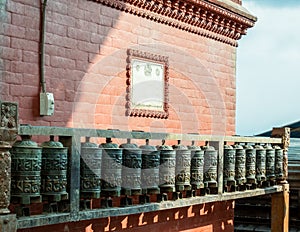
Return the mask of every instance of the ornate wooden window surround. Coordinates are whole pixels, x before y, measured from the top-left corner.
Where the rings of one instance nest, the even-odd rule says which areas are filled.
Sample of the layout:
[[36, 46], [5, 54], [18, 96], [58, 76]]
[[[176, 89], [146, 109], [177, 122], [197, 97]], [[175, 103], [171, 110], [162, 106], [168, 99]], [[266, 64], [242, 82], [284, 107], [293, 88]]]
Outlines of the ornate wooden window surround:
[[129, 116], [150, 117], [163, 119], [168, 118], [169, 113], [168, 110], [168, 98], [169, 90], [168, 92], [169, 69], [168, 57], [132, 49], [127, 49], [127, 65], [126, 69], [127, 81], [127, 98], [126, 96], [127, 104], [127, 115]]

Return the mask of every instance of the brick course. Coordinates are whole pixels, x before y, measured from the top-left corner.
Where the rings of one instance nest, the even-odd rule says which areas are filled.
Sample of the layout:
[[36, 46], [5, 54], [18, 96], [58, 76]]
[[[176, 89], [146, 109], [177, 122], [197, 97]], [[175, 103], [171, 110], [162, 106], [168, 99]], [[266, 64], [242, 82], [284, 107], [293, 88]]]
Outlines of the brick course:
[[[235, 134], [235, 70], [236, 48], [227, 44], [149, 20], [90, 1], [82, 0], [58, 0], [48, 1], [47, 14], [45, 52], [45, 75], [47, 92], [54, 92], [56, 110], [54, 116], [39, 117], [39, 56], [40, 0], [6, 0], [6, 12], [1, 11], [0, 62], [1, 73], [0, 80], [0, 100], [18, 101], [19, 105], [20, 122], [35, 125], [87, 127], [106, 129], [111, 128], [126, 130], [139, 130], [161, 132], [213, 134], [230, 135]], [[168, 119], [161, 119], [126, 116], [126, 52], [128, 48], [169, 56], [170, 67], [169, 96], [170, 115]], [[190, 219], [174, 220], [171, 224], [164, 221], [153, 225], [153, 229], [161, 230], [166, 227], [170, 231], [217, 231], [216, 228], [232, 231], [232, 209], [228, 210], [221, 204], [213, 204], [210, 208], [221, 207], [220, 211], [215, 211], [201, 219]], [[66, 225], [48, 226], [62, 232], [66, 226], [72, 231], [82, 231], [90, 225], [96, 231], [108, 222], [103, 219], [96, 222], [73, 223]], [[146, 225], [134, 230], [127, 227], [126, 231], [145, 231]], [[184, 227], [192, 221], [191, 228]], [[45, 231], [42, 227], [33, 231]]]

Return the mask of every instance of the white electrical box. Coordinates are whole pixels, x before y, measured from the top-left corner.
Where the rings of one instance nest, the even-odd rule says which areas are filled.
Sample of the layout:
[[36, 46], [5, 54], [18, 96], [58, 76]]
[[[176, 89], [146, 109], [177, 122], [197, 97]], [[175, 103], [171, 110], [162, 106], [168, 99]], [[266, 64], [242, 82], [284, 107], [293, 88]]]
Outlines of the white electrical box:
[[53, 93], [40, 93], [40, 114], [41, 116], [45, 115], [50, 116], [54, 114], [54, 98]]

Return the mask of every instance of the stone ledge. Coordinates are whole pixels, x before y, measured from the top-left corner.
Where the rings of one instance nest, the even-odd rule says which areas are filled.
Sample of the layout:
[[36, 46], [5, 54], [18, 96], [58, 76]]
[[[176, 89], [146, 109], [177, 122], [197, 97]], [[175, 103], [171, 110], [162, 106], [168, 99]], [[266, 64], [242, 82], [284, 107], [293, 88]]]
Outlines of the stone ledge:
[[[233, 200], [241, 198], [244, 198], [276, 193], [284, 191], [282, 185], [277, 185], [275, 186], [262, 189], [249, 190], [241, 192], [226, 193], [217, 195], [198, 196], [196, 197], [180, 199], [175, 201], [167, 201], [159, 203], [153, 203], [141, 205], [136, 205], [129, 207], [119, 207], [106, 209], [102, 209], [86, 210], [78, 212], [77, 221], [85, 220], [89, 220], [93, 219], [128, 215], [144, 213], [170, 209], [174, 209], [179, 208], [208, 203], [224, 201]], [[47, 225], [63, 223], [74, 221], [71, 217], [69, 213], [60, 213], [56, 214], [46, 214], [35, 216], [26, 217], [22, 217], [18, 218], [17, 223], [17, 229], [28, 228]]]
[[5, 215], [0, 215], [0, 232], [16, 232], [17, 230], [17, 222], [16, 215], [14, 214], [9, 214]]
[[39, 126], [21, 125], [19, 129], [19, 135], [49, 135], [62, 136], [91, 137], [114, 138], [121, 138], [128, 139], [126, 138], [139, 139], [166, 140], [174, 140], [197, 141], [220, 141], [235, 142], [260, 143], [264, 143], [281, 144], [283, 139], [278, 138], [243, 136], [227, 136], [209, 135], [187, 134], [165, 133], [146, 132], [136, 131], [130, 131], [108, 130], [97, 129], [87, 128], [77, 128], [55, 127]]

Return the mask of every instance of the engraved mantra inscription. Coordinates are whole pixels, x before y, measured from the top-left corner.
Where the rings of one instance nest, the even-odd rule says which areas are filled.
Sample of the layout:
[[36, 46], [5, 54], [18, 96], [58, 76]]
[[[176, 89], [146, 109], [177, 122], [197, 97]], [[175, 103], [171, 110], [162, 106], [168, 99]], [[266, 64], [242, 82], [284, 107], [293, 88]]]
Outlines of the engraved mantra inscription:
[[164, 67], [162, 64], [141, 60], [133, 59], [132, 62], [132, 107], [138, 109], [149, 109], [158, 110], [162, 111], [164, 104]]
[[169, 114], [168, 109], [168, 82], [169, 76], [168, 65], [169, 67], [168, 57], [132, 49], [127, 49], [127, 74], [127, 113], [130, 116], [146, 117], [163, 118], [167, 118]]

